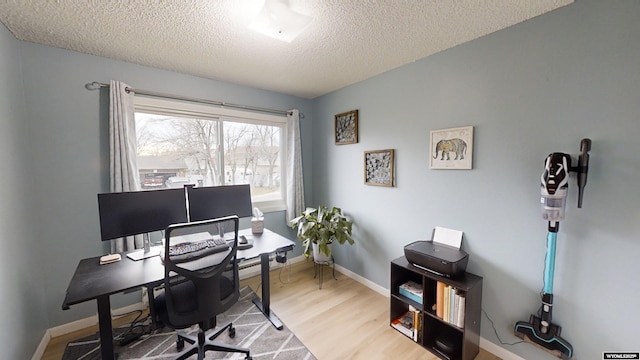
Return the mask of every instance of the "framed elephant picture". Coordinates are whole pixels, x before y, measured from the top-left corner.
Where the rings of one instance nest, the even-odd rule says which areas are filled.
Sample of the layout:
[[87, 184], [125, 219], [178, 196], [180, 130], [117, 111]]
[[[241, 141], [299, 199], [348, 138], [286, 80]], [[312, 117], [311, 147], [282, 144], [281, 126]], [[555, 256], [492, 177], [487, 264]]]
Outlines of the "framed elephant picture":
[[430, 154], [429, 156], [431, 169], [472, 169], [473, 149], [473, 126], [435, 130], [430, 131]]

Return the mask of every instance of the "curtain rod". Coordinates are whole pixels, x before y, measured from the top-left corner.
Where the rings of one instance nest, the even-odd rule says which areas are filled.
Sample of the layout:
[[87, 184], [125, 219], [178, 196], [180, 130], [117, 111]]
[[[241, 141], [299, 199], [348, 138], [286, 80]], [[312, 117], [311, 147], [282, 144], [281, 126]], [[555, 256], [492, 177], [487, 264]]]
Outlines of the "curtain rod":
[[[283, 115], [287, 115], [289, 111], [271, 109], [237, 104], [204, 99], [189, 97], [175, 95], [157, 92], [126, 87], [124, 91], [133, 92], [136, 94], [149, 96], [190, 102], [207, 104], [217, 106], [254, 111], [268, 113]], [[101, 88], [107, 88], [111, 85], [94, 81], [85, 85], [86, 90], [97, 90]], [[298, 117], [303, 118], [305, 117], [301, 112]]]

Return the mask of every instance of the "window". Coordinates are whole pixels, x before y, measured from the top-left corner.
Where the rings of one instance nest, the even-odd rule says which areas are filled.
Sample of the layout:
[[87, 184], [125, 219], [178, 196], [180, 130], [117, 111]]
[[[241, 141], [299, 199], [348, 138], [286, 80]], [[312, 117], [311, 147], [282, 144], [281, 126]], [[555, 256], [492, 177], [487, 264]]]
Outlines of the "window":
[[179, 101], [135, 96], [135, 114], [137, 145], [137, 163], [143, 190], [182, 186], [189, 184], [200, 186], [247, 184], [251, 186], [253, 206], [263, 211], [283, 210], [285, 194], [284, 173], [286, 117], [223, 108]]

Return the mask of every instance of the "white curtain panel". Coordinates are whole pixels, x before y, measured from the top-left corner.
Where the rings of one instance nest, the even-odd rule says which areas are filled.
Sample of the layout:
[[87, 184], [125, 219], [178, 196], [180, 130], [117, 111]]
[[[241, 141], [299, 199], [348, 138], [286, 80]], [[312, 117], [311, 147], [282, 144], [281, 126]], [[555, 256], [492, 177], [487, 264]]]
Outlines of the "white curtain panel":
[[[141, 190], [139, 175], [136, 160], [136, 137], [133, 93], [125, 90], [129, 86], [122, 82], [110, 80], [110, 106], [109, 129], [110, 161], [110, 192], [118, 192], [137, 191]], [[143, 247], [143, 235], [138, 235], [112, 240], [111, 247], [111, 253], [119, 253]]]
[[286, 169], [287, 173], [286, 184], [286, 218], [287, 224], [305, 210], [304, 189], [300, 135], [299, 116], [299, 110], [294, 109], [287, 112], [287, 150]]

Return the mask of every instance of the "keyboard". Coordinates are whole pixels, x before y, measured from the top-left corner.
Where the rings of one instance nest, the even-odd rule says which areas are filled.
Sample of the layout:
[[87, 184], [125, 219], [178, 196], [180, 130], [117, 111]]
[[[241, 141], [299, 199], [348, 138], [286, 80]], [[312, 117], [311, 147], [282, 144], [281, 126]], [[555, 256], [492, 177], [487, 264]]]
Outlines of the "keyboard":
[[196, 242], [183, 242], [169, 247], [169, 254], [170, 258], [173, 262], [177, 263], [189, 261], [216, 253], [225, 251], [229, 249], [229, 246], [224, 239], [215, 238]]

